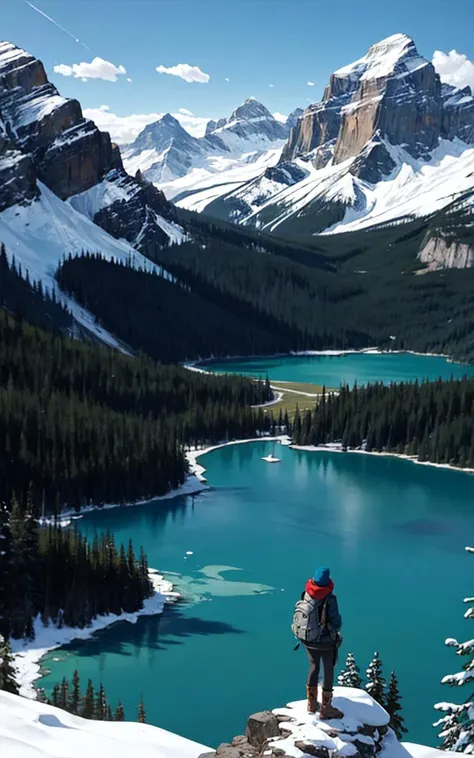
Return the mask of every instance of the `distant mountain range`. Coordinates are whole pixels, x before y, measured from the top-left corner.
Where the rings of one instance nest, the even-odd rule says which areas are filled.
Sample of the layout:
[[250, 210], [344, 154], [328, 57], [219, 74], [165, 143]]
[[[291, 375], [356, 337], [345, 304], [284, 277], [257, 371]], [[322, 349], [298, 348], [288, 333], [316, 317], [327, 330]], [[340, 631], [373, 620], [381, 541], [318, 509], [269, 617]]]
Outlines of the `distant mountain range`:
[[[289, 115], [285, 124], [277, 120], [266, 107], [253, 98], [248, 98], [243, 104], [236, 108], [228, 118], [208, 122], [204, 136], [200, 138], [192, 137], [172, 115], [166, 114], [159, 120], [145, 127], [132, 144], [123, 148], [124, 165], [132, 175], [139, 169], [145, 178], [163, 189], [170, 199], [180, 194], [196, 181], [200, 182], [203, 178], [231, 172], [242, 169], [244, 179], [258, 175], [268, 163], [276, 162], [291, 130], [303, 113], [303, 109], [297, 109]], [[187, 177], [183, 182], [175, 181]], [[231, 173], [229, 181], [233, 181]]]
[[426, 216], [461, 199], [465, 208], [474, 203], [474, 98], [468, 86], [462, 90], [441, 82], [431, 63], [418, 54], [414, 41], [405, 35], [398, 33], [372, 46], [364, 57], [337, 70], [331, 77], [321, 101], [290, 114], [286, 124], [278, 123], [264, 106], [250, 98], [228, 118], [209, 123], [205, 137], [195, 141], [169, 115], [146, 128], [124, 154], [125, 165], [131, 173], [138, 167], [179, 206], [285, 236], [309, 237], [317, 234], [347, 231]]
[[204, 137], [194, 138], [169, 114], [146, 127], [132, 144], [120, 149], [84, 115], [78, 101], [62, 97], [48, 79], [41, 61], [8, 42], [0, 43], [0, 236], [35, 275], [52, 284], [55, 267], [65, 253], [86, 249], [125, 259], [138, 252], [155, 261], [161, 247], [188, 238], [184, 211], [192, 210], [258, 230], [317, 246], [315, 236], [405, 223], [446, 210], [443, 223], [437, 215], [417, 255], [431, 267], [472, 266], [474, 255], [470, 232], [474, 207], [474, 99], [470, 90], [442, 84], [431, 63], [419, 55], [412, 39], [399, 33], [372, 46], [363, 58], [334, 72], [320, 102], [290, 114], [285, 123], [275, 118], [264, 105], [250, 97], [227, 117], [208, 123]]

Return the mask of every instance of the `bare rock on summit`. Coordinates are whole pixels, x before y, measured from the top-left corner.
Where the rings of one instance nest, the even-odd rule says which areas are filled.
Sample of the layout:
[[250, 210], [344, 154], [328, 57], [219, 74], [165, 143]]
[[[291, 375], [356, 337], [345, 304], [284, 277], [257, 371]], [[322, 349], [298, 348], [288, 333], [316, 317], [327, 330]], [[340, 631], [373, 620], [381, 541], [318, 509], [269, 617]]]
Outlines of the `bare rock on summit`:
[[[460, 90], [447, 84], [442, 85], [432, 63], [420, 56], [412, 39], [403, 34], [396, 34], [373, 45], [364, 57], [332, 74], [321, 101], [308, 107], [293, 128], [280, 160], [287, 161], [300, 157], [311, 158], [316, 168], [321, 168], [331, 160], [336, 164], [358, 156], [358, 165], [351, 168], [351, 173], [372, 182], [391, 171], [393, 161], [382, 155], [381, 140], [401, 146], [413, 156], [429, 159], [430, 152], [438, 146], [440, 139], [460, 139], [469, 144], [474, 143], [474, 99], [469, 87]], [[362, 151], [375, 138], [379, 145], [361, 155]]]

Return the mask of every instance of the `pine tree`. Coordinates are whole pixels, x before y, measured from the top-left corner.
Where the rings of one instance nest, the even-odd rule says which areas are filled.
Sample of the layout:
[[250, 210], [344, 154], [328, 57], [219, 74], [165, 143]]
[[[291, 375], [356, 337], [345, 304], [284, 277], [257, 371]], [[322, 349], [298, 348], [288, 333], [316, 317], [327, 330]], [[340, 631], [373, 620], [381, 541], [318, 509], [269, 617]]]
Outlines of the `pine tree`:
[[353, 653], [348, 653], [344, 669], [342, 670], [338, 677], [338, 685], [357, 688], [361, 688], [362, 684], [362, 680], [360, 676], [360, 670], [356, 663]]
[[366, 672], [367, 678], [367, 682], [365, 686], [366, 691], [384, 708], [386, 703], [385, 690], [385, 680], [383, 676], [382, 662], [381, 661], [378, 652], [375, 652], [372, 660]]
[[80, 681], [79, 674], [77, 669], [75, 669], [73, 675], [69, 709], [72, 714], [78, 714], [79, 712], [81, 700], [80, 689]]
[[407, 730], [404, 725], [404, 720], [401, 714], [402, 707], [400, 702], [401, 698], [399, 691], [398, 682], [395, 672], [392, 670], [390, 677], [387, 693], [385, 706], [387, 711], [390, 716], [390, 725], [399, 740], [402, 739], [403, 734], [407, 732]]
[[[446, 750], [471, 754], [474, 750], [474, 698], [472, 693], [463, 703], [459, 704], [442, 702], [435, 705], [435, 709], [446, 714], [435, 723], [434, 727], [442, 727], [439, 736], [442, 741], [441, 747]], [[457, 655], [468, 657], [460, 672], [448, 675], [442, 679], [442, 683], [457, 687], [472, 683], [474, 679], [474, 640], [470, 640], [460, 643], [452, 638], [447, 638], [445, 645], [455, 648]], [[465, 603], [471, 605], [463, 616], [467, 619], [474, 619], [474, 596], [463, 599]], [[474, 548], [467, 546], [466, 551], [474, 554]]]
[[94, 720], [106, 720], [107, 710], [107, 703], [105, 695], [104, 688], [101, 682], [99, 689], [96, 695], [94, 711]]
[[146, 713], [144, 707], [142, 698], [140, 698], [140, 700], [138, 708], [138, 722], [141, 723], [146, 723]]
[[114, 720], [117, 721], [123, 721], [125, 720], [125, 716], [123, 704], [121, 700], [119, 698], [117, 705], [114, 716]]
[[80, 715], [84, 718], [93, 719], [94, 717], [95, 706], [95, 702], [94, 689], [90, 678], [88, 681], [86, 692], [82, 702], [82, 706]]
[[4, 637], [0, 635], [0, 689], [14, 694], [18, 694], [18, 687], [15, 678], [15, 673], [11, 651], [9, 643]]

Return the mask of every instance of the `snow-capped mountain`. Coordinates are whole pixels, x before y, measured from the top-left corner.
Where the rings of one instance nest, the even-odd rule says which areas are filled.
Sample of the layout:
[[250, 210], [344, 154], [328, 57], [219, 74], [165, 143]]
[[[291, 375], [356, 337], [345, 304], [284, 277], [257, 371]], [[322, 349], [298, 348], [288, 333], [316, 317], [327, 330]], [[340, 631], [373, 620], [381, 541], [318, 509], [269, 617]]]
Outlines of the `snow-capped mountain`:
[[[145, 178], [163, 190], [168, 198], [173, 199], [195, 188], [196, 184], [202, 189], [222, 185], [227, 189], [231, 186], [236, 186], [234, 179], [240, 168], [242, 173], [241, 183], [258, 175], [266, 166], [275, 164], [292, 127], [304, 111], [298, 109], [288, 117], [287, 123], [282, 123], [273, 116], [264, 105], [253, 98], [249, 98], [235, 109], [230, 117], [208, 122], [205, 134], [202, 138], [193, 138], [169, 113], [144, 129], [132, 144], [123, 150], [124, 166], [132, 175], [139, 169]], [[216, 179], [216, 175], [233, 173], [224, 179], [224, 183]]]
[[195, 208], [265, 230], [282, 234], [312, 235], [323, 232], [338, 232], [390, 222], [396, 219], [428, 215], [445, 206], [474, 187], [474, 99], [469, 88], [461, 90], [441, 82], [431, 63], [418, 54], [414, 41], [402, 34], [395, 34], [371, 47], [365, 56], [332, 74], [321, 101], [308, 107], [293, 126], [279, 159], [278, 170], [266, 171], [216, 197], [206, 195], [205, 188], [196, 187], [194, 193], [177, 199], [178, 205]]
[[[84, 118], [78, 101], [62, 97], [48, 80], [42, 63], [33, 56], [8, 42], [1, 42], [0, 47], [0, 212], [18, 203], [38, 203], [43, 206], [41, 183], [54, 194], [60, 204], [65, 201], [81, 212], [86, 207], [88, 218], [118, 240], [124, 240], [138, 250], [151, 255], [157, 248], [183, 236], [183, 230], [174, 225], [174, 211], [161, 192], [141, 178], [133, 179], [124, 172], [119, 148], [112, 143], [108, 134], [100, 131], [93, 122]], [[72, 229], [76, 223], [74, 214], [70, 208], [68, 213], [61, 214], [61, 224], [67, 224], [70, 217]], [[108, 235], [96, 236], [106, 248], [115, 249], [116, 245], [105, 243]], [[74, 236], [69, 228], [64, 237], [70, 240]], [[59, 206], [48, 202], [50, 210]]]
[[147, 180], [159, 186], [171, 182], [175, 179], [186, 175], [193, 166], [204, 162], [208, 156], [220, 152], [228, 152], [224, 145], [215, 146], [211, 140], [194, 138], [189, 134], [173, 116], [166, 114], [159, 120], [147, 126], [130, 146], [124, 149], [123, 157], [127, 170], [134, 175], [139, 169]]

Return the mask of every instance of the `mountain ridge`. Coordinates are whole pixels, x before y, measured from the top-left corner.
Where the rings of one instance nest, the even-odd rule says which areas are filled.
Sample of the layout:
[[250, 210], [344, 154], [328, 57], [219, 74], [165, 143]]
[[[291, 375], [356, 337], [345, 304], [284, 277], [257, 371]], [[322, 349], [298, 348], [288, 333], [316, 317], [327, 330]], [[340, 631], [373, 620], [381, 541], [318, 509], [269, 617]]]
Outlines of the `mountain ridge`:
[[[272, 233], [300, 237], [324, 233], [338, 233], [382, 223], [401, 217], [428, 216], [474, 187], [474, 98], [468, 86], [461, 90], [441, 82], [431, 62], [420, 56], [412, 39], [406, 35], [396, 34], [371, 46], [364, 57], [333, 72], [320, 102], [309, 105], [292, 128], [269, 182], [268, 169], [235, 187], [224, 188], [218, 196], [206, 198], [205, 187], [200, 201], [199, 192], [177, 199], [178, 205], [197, 209]], [[446, 265], [473, 261], [469, 252], [465, 255], [446, 256]]]

